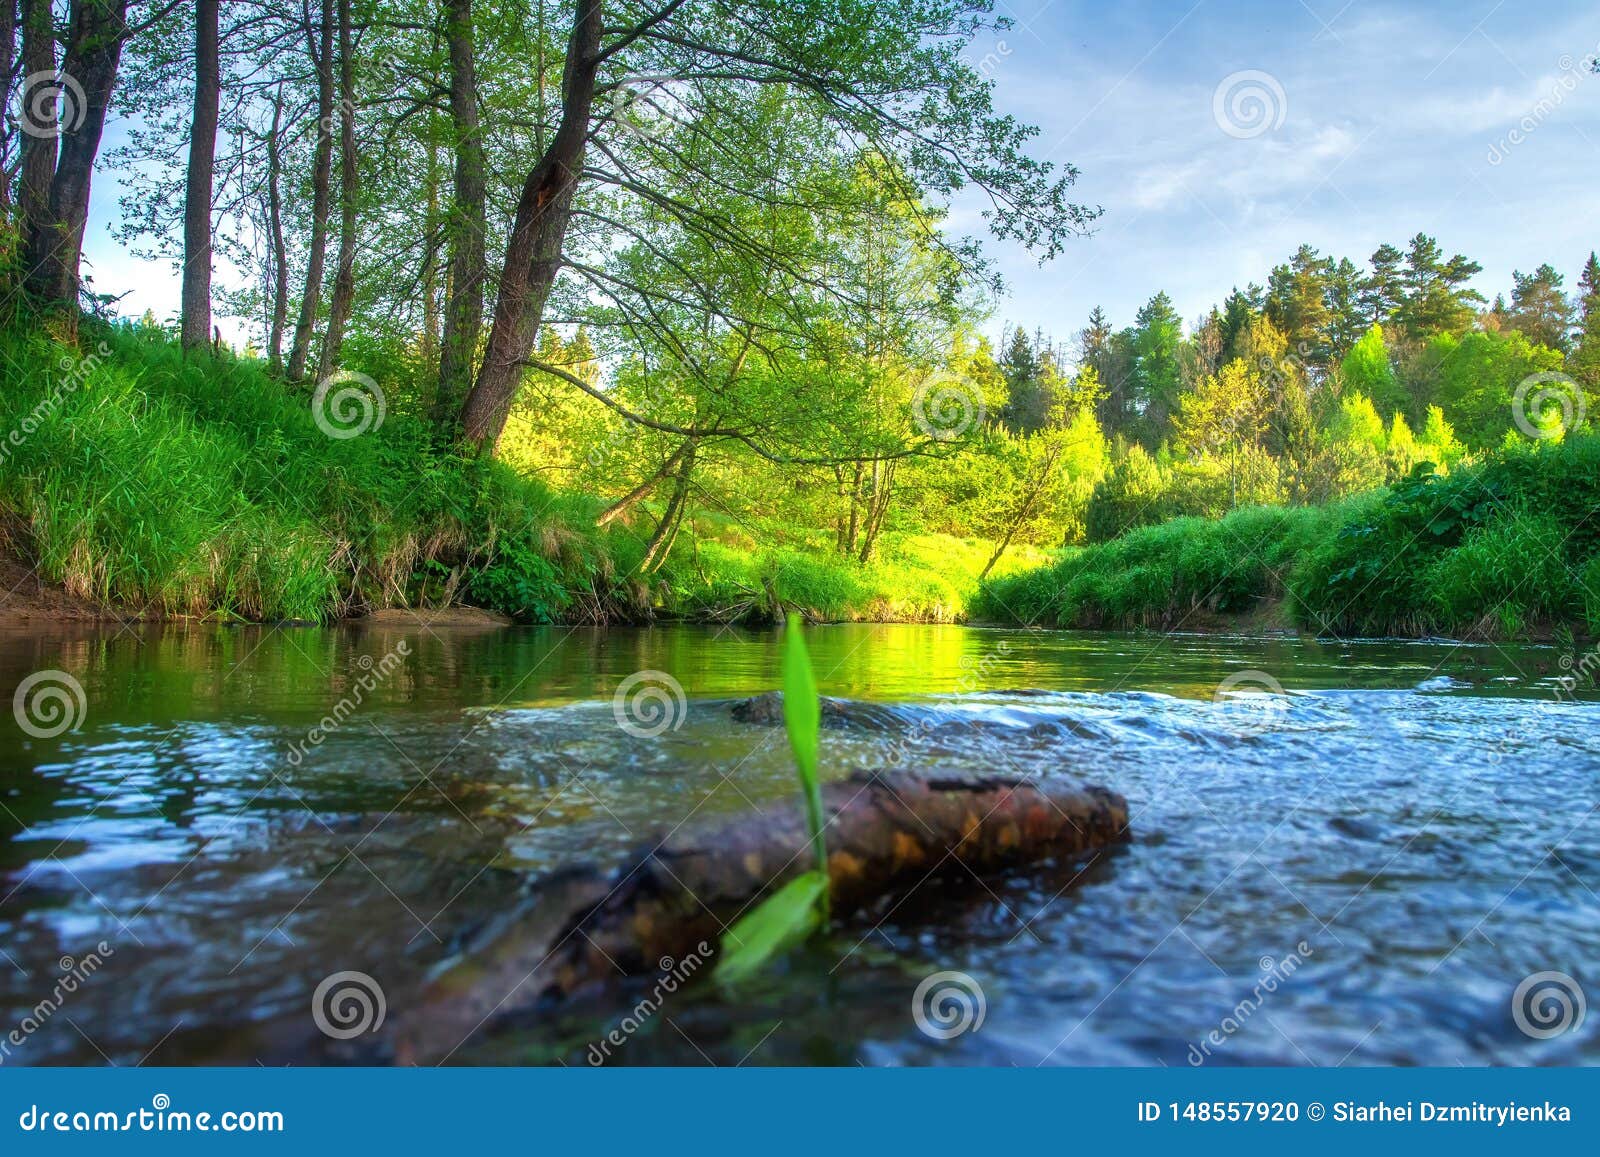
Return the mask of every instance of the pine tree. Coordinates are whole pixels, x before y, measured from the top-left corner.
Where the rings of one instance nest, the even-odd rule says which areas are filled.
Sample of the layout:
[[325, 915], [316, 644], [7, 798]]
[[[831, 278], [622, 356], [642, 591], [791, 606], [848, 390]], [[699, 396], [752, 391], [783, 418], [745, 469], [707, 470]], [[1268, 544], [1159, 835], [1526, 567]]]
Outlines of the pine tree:
[[1169, 418], [1177, 409], [1181, 388], [1179, 349], [1182, 339], [1182, 324], [1167, 293], [1159, 292], [1138, 311], [1132, 334], [1133, 371], [1130, 377], [1130, 399], [1140, 418], [1140, 434], [1147, 445], [1154, 445], [1164, 436]]
[[1580, 320], [1577, 338], [1566, 362], [1566, 372], [1584, 385], [1591, 394], [1600, 392], [1600, 259], [1592, 251], [1579, 278], [1579, 297], [1577, 305]]
[[1238, 343], [1253, 318], [1257, 315], [1258, 309], [1245, 294], [1235, 288], [1224, 301], [1221, 324], [1222, 338], [1221, 361], [1225, 363], [1240, 355]]
[[1592, 250], [1579, 278], [1579, 293], [1577, 305], [1581, 324], [1587, 330], [1593, 320], [1596, 307], [1600, 305], [1600, 257]]
[[1274, 267], [1269, 278], [1266, 306], [1267, 315], [1284, 335], [1300, 360], [1313, 366], [1326, 366], [1331, 346], [1329, 336], [1331, 316], [1328, 306], [1333, 268], [1332, 258], [1321, 257], [1313, 246], [1302, 245], [1287, 264]]
[[1361, 283], [1360, 302], [1364, 316], [1371, 324], [1387, 324], [1394, 318], [1404, 299], [1400, 269], [1405, 256], [1394, 246], [1385, 242], [1369, 258], [1370, 272]]
[[1466, 287], [1466, 283], [1482, 269], [1481, 265], [1459, 254], [1444, 261], [1437, 240], [1419, 232], [1411, 240], [1400, 276], [1405, 298], [1394, 316], [1406, 338], [1421, 339], [1440, 333], [1461, 333], [1471, 326], [1478, 305], [1484, 302], [1483, 295]]
[[1510, 306], [1505, 315], [1506, 325], [1525, 334], [1531, 340], [1552, 349], [1567, 350], [1573, 322], [1573, 308], [1562, 288], [1564, 279], [1549, 263], [1543, 263], [1531, 275], [1513, 271], [1514, 286]]
[[1044, 373], [1047, 360], [1020, 326], [1013, 331], [1000, 365], [1006, 381], [1007, 399], [1003, 422], [1014, 432], [1031, 432], [1039, 430], [1046, 424], [1051, 400]]
[[1327, 333], [1331, 359], [1336, 360], [1342, 357], [1368, 328], [1369, 323], [1363, 315], [1362, 298], [1363, 279], [1359, 267], [1348, 258], [1342, 258], [1330, 272], [1328, 291], [1328, 307], [1329, 317]]

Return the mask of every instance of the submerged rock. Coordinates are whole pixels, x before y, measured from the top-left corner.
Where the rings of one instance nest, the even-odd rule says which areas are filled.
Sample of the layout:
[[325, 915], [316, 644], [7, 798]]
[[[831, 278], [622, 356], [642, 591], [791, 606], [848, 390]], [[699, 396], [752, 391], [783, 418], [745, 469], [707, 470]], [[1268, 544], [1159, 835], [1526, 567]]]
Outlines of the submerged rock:
[[[510, 1016], [631, 976], [645, 976], [692, 959], [709, 974], [724, 929], [757, 901], [812, 867], [806, 824], [798, 809], [786, 809], [680, 834], [646, 847], [613, 873], [575, 871], [536, 887], [526, 906], [504, 914], [496, 932], [468, 950], [397, 1020], [394, 1058], [404, 1063], [429, 1063], [453, 1051], [468, 1037]], [[976, 875], [1079, 859], [1129, 839], [1127, 803], [1104, 787], [1081, 787], [1007, 776], [859, 774], [823, 788], [832, 910], [840, 920], [913, 896], [933, 902], [945, 888], [966, 888]]]
[[[823, 728], [889, 732], [900, 731], [915, 725], [926, 713], [924, 709], [913, 706], [824, 697], [819, 697], [821, 713], [820, 723]], [[756, 726], [775, 727], [784, 726], [782, 692], [769, 692], [733, 703], [729, 713], [735, 721]]]

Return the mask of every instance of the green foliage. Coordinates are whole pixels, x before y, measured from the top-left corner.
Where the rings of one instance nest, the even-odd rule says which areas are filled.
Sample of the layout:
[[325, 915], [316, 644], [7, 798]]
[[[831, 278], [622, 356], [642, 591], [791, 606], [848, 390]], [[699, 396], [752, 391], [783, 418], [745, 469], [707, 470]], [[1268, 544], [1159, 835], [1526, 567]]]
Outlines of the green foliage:
[[1474, 631], [1509, 636], [1528, 630], [1597, 621], [1594, 580], [1600, 577], [1600, 532], [1591, 516], [1600, 506], [1600, 438], [1575, 437], [1558, 444], [1527, 445], [1444, 476], [1425, 460], [1392, 488], [1325, 508], [1246, 508], [1217, 521], [1183, 518], [1135, 530], [1102, 545], [1071, 552], [1053, 567], [1018, 573], [988, 584], [973, 613], [994, 619], [1067, 627], [1134, 626], [1175, 627], [1203, 612], [1245, 614], [1283, 596], [1293, 621], [1320, 634], [1375, 635]]
[[566, 607], [573, 591], [609, 598], [593, 589], [608, 555], [626, 553], [625, 541], [602, 542], [565, 529], [588, 510], [497, 463], [462, 459], [434, 450], [428, 430], [394, 399], [382, 424], [356, 438], [332, 439], [316, 424], [310, 392], [290, 390], [255, 361], [185, 359], [173, 342], [135, 327], [86, 330], [87, 359], [40, 338], [0, 335], [0, 355], [18, 370], [17, 387], [0, 396], [0, 422], [28, 434], [10, 449], [0, 483], [0, 503], [22, 526], [43, 574], [85, 597], [186, 614], [265, 620], [325, 620], [371, 606], [405, 605], [417, 597], [443, 597], [458, 578], [477, 602], [528, 618], [549, 619]]
[[1577, 580], [1579, 589], [1584, 602], [1586, 624], [1591, 635], [1600, 636], [1600, 555], [1595, 555], [1588, 560], [1578, 572]]
[[810, 870], [792, 879], [729, 927], [723, 937], [721, 955], [713, 974], [714, 981], [727, 988], [734, 988], [760, 971], [777, 955], [810, 937], [823, 924], [819, 908], [827, 892], [828, 877], [820, 871]]
[[475, 603], [494, 608], [521, 620], [540, 623], [555, 622], [572, 601], [562, 574], [552, 563], [540, 554], [525, 537], [499, 543], [494, 562], [475, 573], [467, 586], [468, 597]]
[[827, 923], [829, 907], [829, 880], [819, 774], [820, 726], [820, 702], [811, 663], [804, 642], [800, 616], [792, 613], [787, 622], [783, 666], [783, 700], [785, 724], [803, 797], [808, 835], [818, 866], [792, 880], [738, 920], [724, 935], [722, 955], [714, 974], [717, 982], [730, 987], [754, 974], [777, 953], [802, 940]]
[[1457, 438], [1453, 426], [1445, 419], [1442, 409], [1437, 406], [1428, 406], [1422, 437], [1422, 453], [1431, 458], [1446, 469], [1453, 467], [1465, 456], [1466, 449]]
[[1186, 622], [1203, 623], [1205, 615], [1250, 613], [1283, 594], [1281, 577], [1305, 542], [1321, 535], [1335, 514], [1320, 509], [1244, 508], [1216, 521], [1187, 517], [1137, 529], [1109, 543], [1070, 552], [1054, 567], [1014, 575], [989, 583], [973, 612], [979, 616], [1064, 627], [1177, 627]]
[[1170, 481], [1165, 471], [1140, 445], [1127, 446], [1121, 457], [1116, 459], [1105, 477], [1095, 486], [1085, 514], [1085, 536], [1089, 543], [1107, 542], [1139, 526], [1155, 524], [1170, 516], [1170, 507], [1165, 500]]
[[1521, 332], [1500, 333], [1475, 332], [1463, 334], [1443, 333], [1431, 338], [1407, 371], [1417, 397], [1441, 407], [1455, 425], [1462, 440], [1474, 451], [1493, 449], [1513, 426], [1513, 401], [1518, 384], [1533, 374], [1562, 370], [1563, 358], [1559, 351], [1535, 345]]
[[1435, 621], [1446, 630], [1463, 631], [1488, 623], [1502, 634], [1515, 635], [1531, 622], [1581, 622], [1585, 608], [1572, 574], [1564, 559], [1564, 528], [1552, 517], [1513, 509], [1466, 533], [1459, 547], [1440, 556], [1419, 579], [1419, 585], [1435, 613]]
[[1351, 348], [1341, 363], [1340, 372], [1345, 388], [1367, 396], [1381, 412], [1393, 412], [1404, 407], [1408, 400], [1392, 368], [1382, 326], [1374, 324]]

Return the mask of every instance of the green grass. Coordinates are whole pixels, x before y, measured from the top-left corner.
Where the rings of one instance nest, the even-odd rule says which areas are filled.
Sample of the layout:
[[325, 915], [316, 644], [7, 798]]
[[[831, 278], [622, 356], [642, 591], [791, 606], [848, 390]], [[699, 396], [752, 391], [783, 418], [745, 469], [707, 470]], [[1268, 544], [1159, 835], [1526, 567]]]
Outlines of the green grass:
[[1285, 593], [1284, 577], [1300, 549], [1326, 532], [1339, 515], [1333, 510], [1265, 508], [1245, 508], [1217, 521], [1188, 517], [1134, 530], [1108, 543], [1069, 550], [1055, 566], [996, 579], [986, 585], [973, 613], [981, 617], [1058, 626], [1172, 628], [1187, 623], [1201, 627], [1210, 615], [1247, 615]]
[[437, 455], [423, 425], [404, 413], [390, 413], [378, 433], [344, 440], [329, 438], [312, 419], [311, 393], [271, 379], [257, 362], [187, 362], [173, 344], [126, 329], [94, 329], [83, 340], [92, 357], [78, 362], [62, 347], [34, 336], [0, 334], [0, 358], [19, 385], [0, 400], [0, 425], [18, 433], [0, 483], [0, 501], [45, 575], [84, 597], [185, 613], [261, 620], [326, 619], [368, 607], [404, 604], [423, 598], [429, 578], [462, 577], [526, 547], [542, 550], [571, 588], [583, 587], [597, 555], [560, 532], [571, 506], [501, 467]]
[[[864, 567], [828, 548], [827, 536], [820, 532], [799, 546], [761, 548], [740, 534], [721, 539], [714, 520], [696, 519], [700, 537], [691, 549], [676, 551], [667, 569], [669, 593], [663, 606], [691, 618], [778, 620], [784, 607], [802, 607], [811, 618], [825, 620], [952, 622], [964, 620], [993, 545], [986, 541], [931, 534], [885, 534], [873, 561]], [[1024, 547], [1002, 561], [1013, 569], [1040, 565], [1049, 555]]]
[[1561, 629], [1600, 633], [1600, 438], [1582, 437], [1506, 451], [1443, 477], [1429, 474], [1328, 508], [1245, 508], [1217, 521], [1186, 517], [1132, 531], [1108, 543], [1051, 554], [1015, 547], [981, 591], [977, 579], [992, 546], [978, 539], [887, 531], [867, 566], [836, 553], [828, 531], [741, 524], [699, 509], [657, 574], [636, 575], [654, 513], [596, 530], [603, 498], [560, 492], [503, 464], [443, 454], [398, 389], [381, 426], [357, 438], [331, 439], [313, 419], [310, 390], [285, 385], [252, 359], [186, 360], [171, 341], [132, 327], [88, 327], [78, 353], [36, 334], [0, 333], [0, 360], [9, 381], [0, 403], [0, 532], [47, 577], [92, 600], [223, 619], [324, 621], [373, 608], [469, 602], [533, 621], [618, 621], [659, 617], [772, 623], [795, 609], [812, 619], [955, 622], [968, 617], [1074, 627], [1207, 627], [1281, 606], [1288, 620], [1316, 633], [1347, 635], [1481, 634], [1506, 638]]
[[[382, 425], [356, 438], [332, 439], [313, 420], [311, 389], [286, 385], [253, 359], [188, 359], [157, 331], [87, 325], [78, 352], [31, 333], [0, 332], [0, 359], [10, 383], [0, 398], [0, 531], [51, 580], [88, 599], [178, 614], [263, 621], [331, 619], [375, 608], [469, 602], [533, 621], [609, 621], [667, 617], [770, 622], [797, 608], [813, 619], [954, 621], [963, 617], [990, 548], [984, 541], [885, 533], [876, 562], [863, 566], [834, 552], [824, 532], [797, 538], [785, 528], [738, 528], [698, 511], [659, 572], [644, 581], [636, 576], [653, 515], [646, 509], [637, 526], [594, 527], [603, 498], [560, 492], [507, 466], [441, 453], [400, 388], [389, 397]], [[1037, 564], [1045, 557], [1023, 547], [1006, 564]]]
[[1505, 638], [1563, 629], [1600, 630], [1600, 439], [1586, 437], [1507, 451], [1445, 477], [1425, 472], [1384, 491], [1323, 508], [1249, 508], [1216, 520], [1182, 518], [1130, 532], [1110, 542], [1069, 552], [1051, 567], [1014, 574], [988, 583], [973, 607], [976, 617], [1062, 627], [1196, 627], [1212, 625], [1212, 616], [1246, 616], [1282, 601], [1291, 622], [1318, 634], [1379, 635], [1472, 634]]

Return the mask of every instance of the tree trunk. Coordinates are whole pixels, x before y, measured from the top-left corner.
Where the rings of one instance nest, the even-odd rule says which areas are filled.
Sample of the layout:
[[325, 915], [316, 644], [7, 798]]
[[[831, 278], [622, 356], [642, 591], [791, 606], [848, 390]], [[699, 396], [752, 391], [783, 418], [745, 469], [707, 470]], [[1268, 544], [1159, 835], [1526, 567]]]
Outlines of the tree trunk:
[[695, 449], [692, 438], [683, 452], [678, 465], [676, 481], [669, 503], [648, 544], [639, 568], [640, 575], [651, 573], [658, 568], [665, 559], [685, 510], [695, 458]]
[[318, 77], [318, 135], [313, 168], [312, 224], [304, 289], [299, 316], [293, 338], [287, 372], [289, 381], [298, 382], [304, 378], [310, 343], [319, 308], [326, 249], [329, 213], [333, 123], [333, 66], [334, 0], [322, 0], [320, 23], [314, 42], [309, 24], [305, 30]]
[[873, 491], [868, 510], [868, 519], [863, 532], [862, 548], [858, 560], [863, 564], [869, 563], [890, 503], [896, 463], [892, 461], [883, 464], [873, 463]]
[[627, 494], [610, 505], [596, 518], [596, 527], [604, 527], [613, 521], [650, 493], [658, 483], [676, 468], [683, 457], [692, 447], [692, 439], [686, 439], [672, 455], [655, 471], [646, 479]]
[[[35, 131], [23, 131], [20, 142], [18, 206], [22, 236], [23, 274], [26, 283], [45, 259], [45, 250], [50, 238], [49, 215], [49, 193], [57, 159], [56, 110], [53, 101], [36, 108], [30, 100], [31, 92], [22, 92], [22, 123]], [[50, 0], [22, 0], [21, 53], [21, 71], [28, 76], [55, 74], [57, 68]]]
[[486, 353], [476, 381], [462, 408], [462, 437], [486, 454], [494, 451], [522, 379], [525, 362], [535, 342], [550, 289], [561, 266], [564, 241], [582, 165], [595, 91], [602, 22], [602, 0], [578, 0], [564, 68], [562, 117], [548, 149], [528, 175], [521, 192], [499, 282], [499, 291]]
[[436, 425], [453, 440], [469, 390], [482, 323], [486, 259], [485, 161], [477, 105], [472, 0], [450, 0], [446, 16], [446, 35], [451, 65], [450, 104], [454, 138], [454, 189], [449, 226], [450, 272], [439, 366], [439, 380], [434, 416]]
[[79, 294], [82, 238], [88, 211], [91, 178], [126, 34], [127, 0], [78, 0], [72, 6], [68, 46], [62, 62], [62, 73], [74, 79], [84, 93], [81, 110], [68, 105], [68, 121], [62, 125], [59, 149], [50, 186], [48, 211], [40, 233], [30, 238], [25, 249], [39, 258], [27, 271], [26, 287], [37, 302], [61, 310], [74, 336]]
[[287, 322], [288, 300], [288, 268], [286, 244], [282, 225], [281, 184], [281, 145], [282, 91], [280, 83], [273, 96], [273, 118], [267, 141], [269, 230], [273, 264], [274, 280], [272, 315], [268, 343], [270, 372], [278, 374], [283, 371], [282, 342]]
[[[0, 0], [0, 84], [4, 89], [0, 96], [8, 105], [16, 62], [17, 0]], [[11, 192], [9, 175], [11, 162], [12, 125], [9, 117], [0, 117], [0, 215], [8, 215], [11, 207]]]
[[426, 181], [427, 198], [426, 229], [427, 234], [420, 280], [422, 292], [422, 331], [419, 344], [420, 359], [428, 367], [437, 364], [440, 314], [437, 294], [439, 277], [439, 247], [435, 242], [439, 210], [438, 149], [430, 145]]
[[212, 197], [220, 92], [218, 33], [219, 0], [197, 0], [195, 11], [196, 72], [187, 177], [184, 224], [184, 265], [181, 289], [182, 314], [181, 345], [186, 350], [206, 347], [210, 339], [211, 323], [212, 237]]
[[[609, 873], [573, 870], [536, 887], [521, 911], [507, 913], [463, 953], [460, 962], [403, 1005], [392, 1032], [395, 1062], [436, 1063], [472, 1035], [550, 1000], [598, 990], [626, 976], [646, 976], [694, 960], [693, 974], [709, 976], [726, 926], [792, 878], [813, 867], [808, 834], [800, 809], [787, 807], [723, 826], [688, 830]], [[1101, 786], [1072, 789], [1062, 784], [999, 776], [860, 774], [823, 788], [832, 912], [838, 918], [969, 895], [973, 879], [1009, 869], [1052, 863], [1065, 870], [1129, 838], [1127, 803]]]
[[844, 539], [843, 550], [847, 555], [855, 552], [859, 538], [860, 510], [862, 499], [862, 490], [865, 471], [864, 466], [859, 462], [855, 464], [850, 496], [850, 504], [847, 531]]
[[350, 0], [338, 0], [340, 157], [340, 237], [335, 277], [326, 329], [320, 352], [318, 378], [324, 380], [338, 369], [343, 337], [353, 306], [353, 271], [355, 254], [359, 187], [359, 158], [355, 132], [355, 111]]

